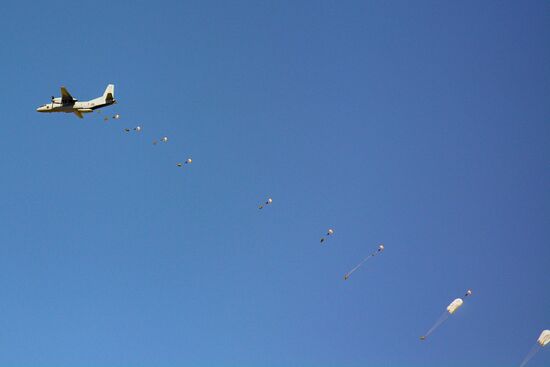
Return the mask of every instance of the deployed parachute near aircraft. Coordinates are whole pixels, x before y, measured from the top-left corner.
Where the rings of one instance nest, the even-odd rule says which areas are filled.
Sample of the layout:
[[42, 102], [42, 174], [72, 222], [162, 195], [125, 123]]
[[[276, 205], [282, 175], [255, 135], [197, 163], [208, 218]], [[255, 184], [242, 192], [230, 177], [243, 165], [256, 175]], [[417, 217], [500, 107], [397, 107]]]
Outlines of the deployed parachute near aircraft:
[[[464, 301], [463, 299], [457, 298], [450, 303], [447, 307], [446, 310], [429, 330], [426, 334], [420, 337], [421, 340], [424, 340], [444, 322], [448, 319], [449, 316], [453, 314], [463, 305]], [[467, 296], [473, 295], [471, 289], [468, 289], [463, 298], [469, 297]]]
[[116, 114], [111, 118], [115, 119], [119, 119], [120, 117], [120, 115], [118, 114]]
[[140, 132], [141, 131], [141, 127], [139, 126], [134, 127], [133, 129], [127, 128], [124, 129], [125, 132], [131, 132], [129, 131], [133, 130], [137, 132]]
[[328, 237], [334, 234], [334, 231], [331, 227], [327, 232], [326, 237], [322, 237], [320, 241], [320, 243], [322, 243], [328, 239]]
[[[166, 143], [168, 141], [168, 137], [164, 136], [166, 137], [163, 137], [159, 140], [162, 142]], [[153, 143], [153, 145], [157, 145], [158, 141], [156, 140], [154, 140]]]
[[385, 248], [383, 244], [378, 245], [378, 249], [365, 258], [357, 265], [351, 270], [347, 273], [346, 274], [345, 273], [344, 280], [347, 280], [351, 275], [354, 272], [362, 266], [366, 261], [375, 256], [379, 254], [384, 251]]
[[259, 206], [259, 209], [263, 209], [265, 205], [266, 206], [269, 205], [273, 202], [272, 198], [268, 198], [268, 199], [265, 203], [265, 204]]
[[188, 159], [183, 162], [184, 163], [178, 162], [177, 165], [178, 167], [182, 167], [184, 164], [188, 164], [192, 163], [192, 159], [190, 158], [188, 158]]
[[537, 353], [539, 351], [544, 347], [550, 344], [550, 330], [544, 330], [540, 335], [536, 343], [532, 348], [525, 358], [520, 366], [521, 367], [525, 366], [531, 358], [533, 358]]

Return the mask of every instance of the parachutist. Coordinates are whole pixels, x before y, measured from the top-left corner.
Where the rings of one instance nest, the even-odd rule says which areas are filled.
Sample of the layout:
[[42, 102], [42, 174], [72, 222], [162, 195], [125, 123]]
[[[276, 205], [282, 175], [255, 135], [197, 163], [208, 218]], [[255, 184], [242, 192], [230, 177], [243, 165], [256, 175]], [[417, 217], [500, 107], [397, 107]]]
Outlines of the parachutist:
[[327, 237], [327, 238], [323, 237], [321, 238], [320, 243], [321, 243], [325, 242], [328, 238], [328, 237], [334, 234], [334, 230], [331, 228], [329, 228], [326, 235]]
[[[452, 315], [462, 306], [464, 302], [462, 298], [458, 298], [454, 300], [447, 306], [446, 310], [435, 323], [428, 331], [425, 335], [424, 337], [428, 336], [432, 333]], [[467, 295], [471, 294], [471, 289], [466, 292]]]
[[142, 128], [140, 127], [142, 126], [137, 126], [133, 129], [137, 132], [140, 132]]
[[124, 131], [126, 132], [130, 132], [130, 129], [129, 128], [125, 128]]
[[192, 159], [191, 158], [187, 158], [189, 159], [186, 159], [183, 163], [179, 162], [177, 164], [178, 167], [183, 167], [184, 164], [188, 164], [192, 163]]
[[272, 203], [273, 202], [272, 198], [269, 198], [265, 203], [265, 204], [259, 206], [259, 209], [263, 209], [264, 207], [265, 206], [266, 206]]

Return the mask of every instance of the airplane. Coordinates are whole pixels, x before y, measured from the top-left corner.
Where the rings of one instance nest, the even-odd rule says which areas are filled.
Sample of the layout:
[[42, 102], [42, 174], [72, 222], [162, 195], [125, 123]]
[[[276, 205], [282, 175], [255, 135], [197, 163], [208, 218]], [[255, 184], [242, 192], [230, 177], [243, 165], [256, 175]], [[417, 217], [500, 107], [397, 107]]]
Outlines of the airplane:
[[84, 101], [80, 102], [76, 99], [72, 97], [65, 87], [61, 86], [61, 97], [51, 97], [51, 103], [45, 104], [36, 109], [37, 112], [59, 112], [72, 113], [76, 114], [79, 118], [83, 118], [83, 114], [92, 112], [96, 109], [111, 105], [115, 103], [114, 94], [114, 84], [109, 84], [102, 96], [88, 101]]

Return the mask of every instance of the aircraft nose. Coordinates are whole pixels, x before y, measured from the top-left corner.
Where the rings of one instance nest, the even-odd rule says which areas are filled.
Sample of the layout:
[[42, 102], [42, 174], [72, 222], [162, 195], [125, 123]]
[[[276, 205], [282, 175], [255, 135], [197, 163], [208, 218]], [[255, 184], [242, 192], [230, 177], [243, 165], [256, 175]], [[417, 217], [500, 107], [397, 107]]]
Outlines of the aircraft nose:
[[43, 112], [45, 111], [45, 107], [44, 106], [40, 106], [35, 110], [38, 112]]

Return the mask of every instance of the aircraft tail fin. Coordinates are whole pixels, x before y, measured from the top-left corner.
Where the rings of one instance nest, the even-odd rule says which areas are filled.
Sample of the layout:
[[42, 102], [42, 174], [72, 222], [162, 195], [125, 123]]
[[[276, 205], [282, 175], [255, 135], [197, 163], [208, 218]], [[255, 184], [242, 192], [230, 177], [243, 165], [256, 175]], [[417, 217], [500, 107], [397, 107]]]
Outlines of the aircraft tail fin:
[[111, 102], [115, 100], [114, 95], [114, 84], [109, 84], [106, 89], [103, 95], [103, 100], [104, 98], [105, 102]]

